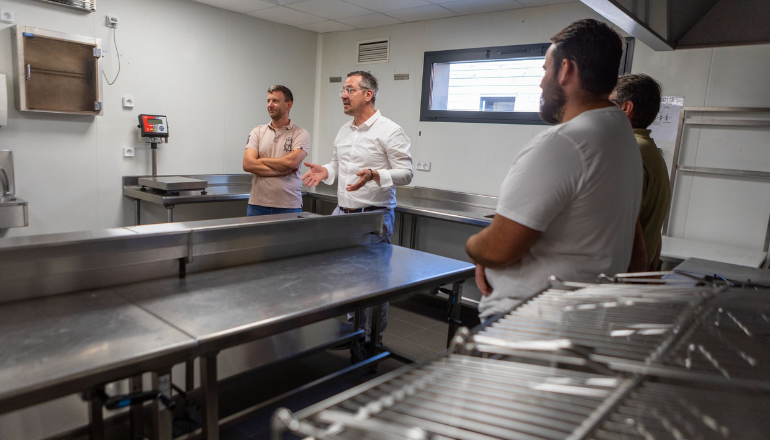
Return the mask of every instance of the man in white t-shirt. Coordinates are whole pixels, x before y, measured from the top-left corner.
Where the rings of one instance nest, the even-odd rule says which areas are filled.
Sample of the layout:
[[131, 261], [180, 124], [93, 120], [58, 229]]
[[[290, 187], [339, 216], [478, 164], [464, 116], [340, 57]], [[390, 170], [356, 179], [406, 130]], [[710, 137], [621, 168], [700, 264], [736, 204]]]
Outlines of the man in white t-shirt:
[[491, 225], [469, 239], [466, 245], [467, 253], [477, 265], [476, 281], [484, 296], [479, 306], [480, 318], [485, 319], [503, 313], [548, 287], [548, 277], [554, 275], [564, 280], [594, 282], [599, 274], [625, 272], [629, 264], [642, 191], [642, 162], [630, 123], [623, 111], [607, 99], [616, 84], [622, 49], [621, 37], [606, 24], [590, 19], [575, 22], [554, 36], [545, 57], [540, 114], [542, 120], [555, 125], [536, 136], [519, 153], [503, 183], [495, 217]]

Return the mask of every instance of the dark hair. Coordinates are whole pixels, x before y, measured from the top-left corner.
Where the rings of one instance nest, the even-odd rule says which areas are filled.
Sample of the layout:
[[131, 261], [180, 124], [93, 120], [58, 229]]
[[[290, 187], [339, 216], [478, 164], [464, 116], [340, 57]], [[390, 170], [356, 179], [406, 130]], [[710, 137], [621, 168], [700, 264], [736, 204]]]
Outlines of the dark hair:
[[374, 105], [378, 91], [378, 82], [376, 78], [370, 72], [362, 71], [353, 71], [348, 74], [347, 77], [356, 76], [361, 76], [360, 87], [364, 89], [372, 90], [373, 93], [372, 98], [372, 102]]
[[553, 53], [556, 73], [560, 70], [560, 66], [563, 59], [573, 60], [577, 65], [581, 87], [586, 91], [598, 95], [605, 95], [611, 93], [617, 82], [618, 72], [623, 49], [622, 37], [608, 25], [593, 19], [585, 19], [574, 22], [552, 37], [551, 41], [555, 46]]
[[631, 122], [633, 128], [646, 128], [653, 123], [659, 111], [662, 93], [660, 84], [653, 78], [645, 74], [633, 74], [620, 77], [614, 92], [617, 101], [620, 103], [631, 101], [634, 105], [634, 114]]
[[289, 88], [285, 86], [276, 84], [271, 86], [267, 89], [267, 94], [271, 93], [276, 92], [278, 91], [283, 93], [286, 102], [293, 102], [293, 95]]

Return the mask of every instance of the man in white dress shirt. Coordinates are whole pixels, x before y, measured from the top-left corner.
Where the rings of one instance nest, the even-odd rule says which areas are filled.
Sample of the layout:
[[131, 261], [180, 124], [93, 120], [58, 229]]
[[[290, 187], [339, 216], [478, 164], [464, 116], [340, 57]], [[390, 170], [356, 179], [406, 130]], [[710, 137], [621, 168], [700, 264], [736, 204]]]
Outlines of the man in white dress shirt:
[[[369, 72], [356, 71], [349, 73], [340, 94], [345, 115], [354, 116], [352, 121], [341, 126], [333, 145], [333, 154], [331, 162], [325, 165], [305, 163], [310, 170], [302, 177], [306, 186], [316, 186], [321, 182], [332, 184], [337, 177], [338, 183], [338, 205], [332, 215], [336, 215], [379, 210], [385, 212], [382, 234], [372, 235], [372, 243], [384, 242], [389, 243], [393, 230], [396, 186], [410, 184], [413, 175], [410, 140], [399, 125], [382, 115], [375, 107], [378, 86], [377, 79]], [[382, 308], [382, 331], [384, 332], [387, 322], [387, 303]]]

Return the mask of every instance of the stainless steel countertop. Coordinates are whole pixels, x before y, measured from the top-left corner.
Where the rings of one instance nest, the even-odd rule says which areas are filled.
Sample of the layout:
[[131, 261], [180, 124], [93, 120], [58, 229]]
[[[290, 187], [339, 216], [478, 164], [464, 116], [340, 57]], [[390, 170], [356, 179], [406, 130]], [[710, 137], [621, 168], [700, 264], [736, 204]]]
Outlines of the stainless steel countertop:
[[[496, 197], [480, 196], [447, 191], [408, 187], [397, 187], [397, 212], [484, 227], [489, 225], [495, 212]], [[209, 180], [207, 194], [203, 195], [198, 191], [181, 191], [174, 195], [169, 195], [153, 189], [142, 191], [138, 183], [139, 176], [127, 176], [123, 177], [124, 187], [124, 196], [166, 206], [181, 204], [215, 202], [241, 200], [248, 200], [251, 188], [250, 175], [189, 175], [185, 177]], [[326, 185], [322, 184], [315, 188], [309, 189], [303, 187], [303, 194], [317, 199], [336, 203], [337, 197], [336, 191], [337, 185]], [[486, 198], [487, 207], [481, 204], [461, 202], [460, 198]], [[428, 192], [439, 197], [427, 198], [423, 196]]]
[[189, 275], [185, 280], [169, 278], [115, 288], [114, 292], [148, 310], [198, 340], [202, 352], [216, 351], [251, 339], [255, 339], [335, 316], [354, 309], [389, 300], [397, 296], [473, 277], [474, 266], [468, 263], [383, 243], [351, 247]]
[[179, 362], [192, 355], [197, 344], [193, 338], [108, 290], [103, 290], [11, 303], [0, 306], [0, 413], [21, 405], [43, 401], [86, 389], [91, 386], [124, 378], [147, 371], [156, 362]]
[[474, 267], [467, 263], [383, 243], [352, 247], [191, 274], [183, 279], [172, 277], [85, 292], [0, 304], [0, 413], [52, 399], [204, 354], [336, 316], [349, 311], [443, 284], [465, 280], [473, 276]]

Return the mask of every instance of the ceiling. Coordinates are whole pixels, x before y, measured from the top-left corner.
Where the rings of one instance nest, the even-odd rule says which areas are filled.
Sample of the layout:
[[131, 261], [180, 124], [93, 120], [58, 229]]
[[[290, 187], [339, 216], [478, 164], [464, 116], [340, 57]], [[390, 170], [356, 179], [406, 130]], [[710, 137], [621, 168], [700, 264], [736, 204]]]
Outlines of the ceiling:
[[194, 0], [216, 7], [320, 33], [340, 31], [381, 26], [410, 22], [501, 11], [521, 8], [573, 2], [578, 0]]

